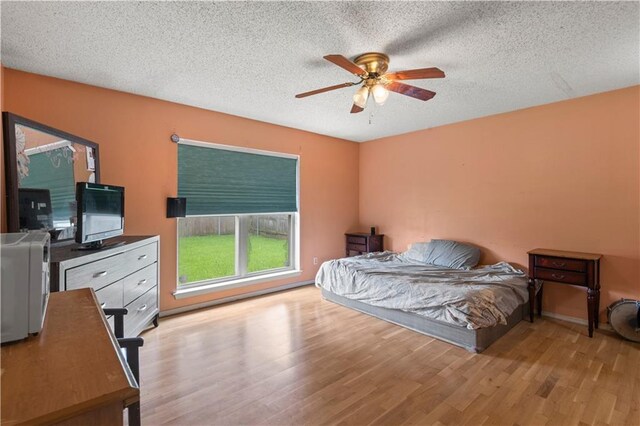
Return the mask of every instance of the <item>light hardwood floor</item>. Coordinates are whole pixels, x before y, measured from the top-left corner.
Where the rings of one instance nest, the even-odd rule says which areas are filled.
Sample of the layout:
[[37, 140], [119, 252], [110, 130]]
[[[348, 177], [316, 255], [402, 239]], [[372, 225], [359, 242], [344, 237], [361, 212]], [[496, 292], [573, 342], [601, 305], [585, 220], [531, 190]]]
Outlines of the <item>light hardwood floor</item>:
[[482, 354], [473, 354], [462, 349], [323, 300], [316, 288], [309, 286], [297, 289], [162, 319], [159, 328], [144, 333], [145, 344], [141, 352], [142, 397], [141, 406], [143, 424], [290, 425], [313, 424], [440, 424], [551, 425], [574, 424], [640, 425], [640, 345], [618, 339], [613, 333], [599, 330], [589, 339], [586, 326], [547, 319], [538, 320], [533, 324], [523, 321]]

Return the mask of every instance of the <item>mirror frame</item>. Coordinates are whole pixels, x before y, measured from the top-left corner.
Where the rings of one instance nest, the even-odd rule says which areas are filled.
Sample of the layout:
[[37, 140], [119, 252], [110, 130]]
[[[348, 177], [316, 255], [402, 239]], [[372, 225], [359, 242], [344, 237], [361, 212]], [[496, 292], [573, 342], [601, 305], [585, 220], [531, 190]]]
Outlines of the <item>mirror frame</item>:
[[[94, 149], [95, 167], [95, 179], [96, 183], [100, 183], [100, 172], [99, 147], [97, 143], [85, 139], [77, 136], [31, 120], [8, 112], [2, 112], [3, 131], [5, 178], [6, 196], [7, 232], [19, 232], [18, 177], [17, 171], [16, 148], [16, 140], [15, 125], [22, 125], [38, 131], [56, 136], [74, 143], [80, 144]], [[58, 241], [67, 241], [72, 239], [64, 239]]]

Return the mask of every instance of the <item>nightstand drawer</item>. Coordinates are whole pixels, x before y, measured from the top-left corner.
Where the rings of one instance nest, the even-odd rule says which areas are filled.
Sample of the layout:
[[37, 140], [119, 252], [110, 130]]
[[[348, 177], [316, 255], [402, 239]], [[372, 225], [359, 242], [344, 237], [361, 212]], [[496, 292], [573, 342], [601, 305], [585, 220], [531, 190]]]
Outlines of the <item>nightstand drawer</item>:
[[353, 236], [347, 236], [347, 243], [350, 244], [355, 244], [366, 245], [366, 239], [365, 237]]
[[587, 284], [587, 275], [584, 273], [565, 271], [550, 269], [536, 267], [534, 272], [535, 278], [545, 280], [565, 283], [577, 285], [586, 286]]
[[553, 257], [539, 256], [535, 256], [535, 265], [545, 268], [557, 269], [564, 270], [582, 272], [586, 272], [587, 268], [586, 261]]
[[345, 245], [346, 249], [346, 256], [350, 256], [352, 252], [365, 253], [383, 251], [383, 234], [350, 233], [346, 233]]
[[363, 252], [367, 251], [367, 247], [366, 244], [347, 244], [347, 249], [350, 250], [361, 252]]

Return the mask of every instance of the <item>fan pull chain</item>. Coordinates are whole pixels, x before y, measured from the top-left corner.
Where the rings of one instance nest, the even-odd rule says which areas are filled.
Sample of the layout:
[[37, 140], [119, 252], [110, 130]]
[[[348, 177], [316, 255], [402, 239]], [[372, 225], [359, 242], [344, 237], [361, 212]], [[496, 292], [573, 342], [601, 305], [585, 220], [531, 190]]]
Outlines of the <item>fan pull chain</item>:
[[377, 104], [376, 106], [375, 102], [371, 102], [370, 101], [371, 107], [369, 110], [369, 125], [374, 125], [373, 120], [375, 112], [376, 108], [377, 110]]

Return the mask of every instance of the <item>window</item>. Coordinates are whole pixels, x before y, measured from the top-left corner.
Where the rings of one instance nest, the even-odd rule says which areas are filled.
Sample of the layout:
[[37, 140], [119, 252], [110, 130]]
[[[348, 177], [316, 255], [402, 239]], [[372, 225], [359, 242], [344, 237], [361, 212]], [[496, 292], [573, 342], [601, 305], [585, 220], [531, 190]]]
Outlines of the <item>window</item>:
[[298, 270], [298, 246], [299, 225], [298, 214], [298, 156], [229, 147], [213, 144], [181, 140], [178, 149], [178, 196], [187, 198], [187, 217], [178, 219], [178, 290], [175, 296], [204, 286], [210, 291], [254, 283], [269, 277], [275, 277]]
[[236, 218], [232, 216], [220, 216], [218, 217], [194, 217], [178, 219], [178, 233], [179, 237], [178, 254], [178, 272], [180, 285], [207, 280], [229, 277], [236, 275]]

